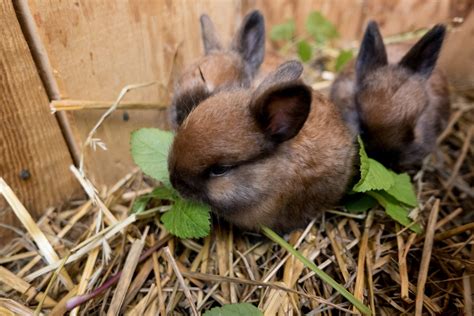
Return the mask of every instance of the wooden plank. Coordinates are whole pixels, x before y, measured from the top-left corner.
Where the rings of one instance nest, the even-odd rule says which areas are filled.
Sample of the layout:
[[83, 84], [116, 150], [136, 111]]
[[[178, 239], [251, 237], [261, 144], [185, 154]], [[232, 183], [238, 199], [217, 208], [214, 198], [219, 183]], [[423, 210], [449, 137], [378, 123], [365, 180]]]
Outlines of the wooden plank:
[[[169, 102], [175, 76], [198, 56], [202, 54], [199, 20], [200, 13], [208, 13], [216, 24], [224, 40], [228, 40], [240, 19], [240, 15], [236, 15], [240, 5], [240, 0], [207, 1], [188, 1], [184, 0], [170, 1], [135, 1], [105, 0], [85, 1], [29, 0], [29, 6], [41, 39], [49, 59], [62, 98], [92, 100], [114, 100], [125, 85], [156, 80], [158, 85], [138, 91], [131, 92], [125, 100], [139, 102], [151, 102], [164, 103]], [[156, 127], [167, 128], [167, 113], [163, 111], [149, 111], [134, 110], [126, 111], [128, 120], [124, 120], [124, 110], [117, 110], [98, 131], [97, 137], [101, 138], [107, 145], [108, 151], [98, 151], [86, 156], [89, 162], [86, 166], [96, 184], [101, 185], [105, 184], [110, 185], [130, 171], [133, 164], [129, 152], [129, 139], [131, 131], [143, 127]], [[79, 146], [101, 115], [101, 111], [89, 111], [85, 110], [67, 114], [74, 131], [73, 135]]]
[[297, 34], [305, 34], [305, 22], [311, 11], [319, 11], [336, 26], [340, 34], [337, 45], [349, 46], [354, 41], [359, 41], [363, 33], [368, 20], [373, 19], [379, 23], [383, 34], [387, 36], [431, 26], [436, 23], [447, 22], [460, 11], [467, 9], [463, 7], [453, 11], [454, 0], [427, 1], [421, 0], [368, 0], [364, 1], [344, 0], [335, 1], [331, 0], [255, 0], [251, 1], [244, 1], [244, 11], [254, 7], [261, 9], [265, 16], [267, 29], [270, 30], [273, 25], [282, 23], [292, 18], [295, 19]]
[[340, 0], [336, 1], [324, 0], [301, 0], [297, 1], [287, 0], [256, 0], [247, 4], [249, 5], [245, 9], [247, 10], [254, 6], [262, 11], [265, 17], [267, 30], [271, 30], [272, 26], [292, 19], [295, 21], [297, 34], [305, 34], [305, 25], [308, 15], [313, 11], [319, 11], [327, 18], [336, 25], [341, 35], [341, 38], [345, 40], [353, 40], [358, 37], [364, 6], [364, 2], [351, 0]]
[[446, 74], [450, 83], [456, 91], [474, 98], [474, 43], [474, 11], [471, 11], [469, 16], [465, 17], [463, 24], [451, 31], [448, 35], [443, 49], [440, 56], [439, 63], [440, 67]]
[[[49, 102], [16, 16], [14, 9], [10, 1], [0, 1], [0, 92], [0, 149], [0, 174], [10, 185], [32, 216], [37, 217], [49, 206], [56, 206], [66, 201], [76, 192], [80, 192], [79, 186], [68, 169], [72, 160], [58, 124], [54, 116], [50, 113]], [[12, 212], [6, 208], [5, 200], [0, 197], [0, 223], [8, 225], [15, 225], [19, 223]], [[0, 237], [3, 242], [5, 236], [13, 236], [12, 231], [0, 227]]]
[[420, 0], [399, 0], [395, 1], [385, 0], [372, 0], [367, 2], [366, 13], [363, 25], [364, 28], [369, 19], [374, 19], [379, 23], [382, 33], [386, 36], [395, 35], [403, 32], [407, 32], [422, 28], [430, 27], [437, 23], [444, 23], [449, 22], [450, 10], [450, 3], [452, 0], [426, 1]]

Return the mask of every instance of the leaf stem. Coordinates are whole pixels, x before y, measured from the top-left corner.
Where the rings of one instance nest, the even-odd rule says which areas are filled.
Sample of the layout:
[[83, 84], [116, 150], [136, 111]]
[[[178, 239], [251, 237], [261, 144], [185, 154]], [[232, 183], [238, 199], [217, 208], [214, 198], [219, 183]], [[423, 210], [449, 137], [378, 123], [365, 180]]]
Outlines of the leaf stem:
[[356, 307], [359, 311], [365, 315], [371, 315], [370, 309], [366, 306], [359, 300], [356, 298], [340, 284], [338, 283], [327, 274], [321, 270], [312, 262], [305, 257], [298, 251], [295, 249], [276, 233], [272, 230], [265, 226], [261, 226], [261, 229], [265, 236], [277, 243], [283, 248], [293, 255], [325, 282], [331, 286], [344, 297]]

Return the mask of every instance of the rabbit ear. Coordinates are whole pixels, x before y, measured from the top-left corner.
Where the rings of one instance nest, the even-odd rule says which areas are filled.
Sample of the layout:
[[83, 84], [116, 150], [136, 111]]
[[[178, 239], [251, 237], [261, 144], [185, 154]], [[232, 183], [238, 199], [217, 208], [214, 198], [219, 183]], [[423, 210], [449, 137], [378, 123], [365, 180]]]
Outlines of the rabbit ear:
[[439, 24], [435, 26], [418, 41], [399, 62], [399, 65], [409, 69], [426, 77], [430, 76], [436, 64], [446, 32], [446, 26]]
[[265, 28], [263, 15], [257, 10], [255, 10], [245, 16], [240, 27], [233, 40], [231, 47], [233, 50], [238, 52], [249, 67], [252, 76], [255, 75], [263, 61], [265, 52]]
[[286, 62], [282, 64], [275, 70], [267, 75], [259, 85], [254, 93], [254, 97], [255, 96], [262, 94], [272, 86], [282, 83], [294, 81], [298, 80], [303, 72], [303, 67], [301, 63], [295, 60], [291, 60]]
[[268, 76], [259, 86], [253, 96], [251, 104], [251, 111], [257, 123], [268, 138], [277, 143], [283, 142], [296, 136], [305, 123], [310, 112], [312, 97], [312, 90], [298, 79], [303, 69], [299, 62], [287, 62], [281, 66], [273, 73]]
[[215, 30], [213, 23], [208, 15], [204, 14], [200, 17], [201, 30], [205, 53], [206, 54], [213, 50], [218, 50], [222, 49], [222, 46], [216, 33]]
[[379, 30], [377, 23], [373, 21], [370, 21], [366, 29], [360, 48], [357, 58], [356, 65], [356, 69], [357, 81], [359, 82], [370, 72], [376, 69], [376, 68], [384, 66], [388, 64], [386, 52], [382, 37]]

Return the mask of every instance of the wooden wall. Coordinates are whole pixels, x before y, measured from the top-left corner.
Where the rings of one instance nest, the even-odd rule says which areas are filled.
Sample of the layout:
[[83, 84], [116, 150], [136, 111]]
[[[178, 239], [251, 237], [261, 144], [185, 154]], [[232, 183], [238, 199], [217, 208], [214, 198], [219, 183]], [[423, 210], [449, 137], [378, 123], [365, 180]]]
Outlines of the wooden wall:
[[[368, 19], [375, 18], [380, 22], [384, 34], [389, 35], [431, 25], [437, 22], [445, 22], [450, 19], [453, 0], [428, 1], [408, 0], [374, 0], [368, 1], [346, 0], [335, 1], [327, 0], [204, 0], [198, 1], [176, 0], [172, 1], [158, 0], [96, 0], [92, 1], [28, 0], [29, 6], [41, 41], [49, 58], [52, 72], [62, 98], [97, 100], [114, 100], [124, 85], [157, 80], [159, 85], [130, 93], [128, 100], [168, 102], [173, 86], [173, 80], [179, 72], [202, 52], [200, 39], [199, 16], [204, 13], [209, 13], [225, 40], [229, 40], [244, 14], [255, 7], [263, 11], [267, 21], [267, 29], [292, 17], [297, 21], [298, 29], [302, 29], [308, 13], [314, 10], [319, 10], [337, 25], [345, 43], [359, 38]], [[127, 150], [130, 131], [145, 126], [156, 126], [167, 128], [167, 113], [156, 111], [128, 111], [129, 121], [123, 121], [123, 111], [118, 111], [103, 125], [97, 136], [107, 142], [108, 152], [99, 151], [90, 156], [88, 167], [96, 183], [110, 185], [129, 171], [132, 164]], [[79, 148], [86, 135], [101, 114], [98, 110], [76, 112], [68, 115], [73, 132], [72, 138]]]
[[[16, 193], [27, 208], [36, 216], [42, 214], [47, 207], [56, 206], [78, 193], [80, 189], [69, 170], [72, 160], [58, 123], [49, 108], [49, 101], [32, 58], [31, 54], [17, 19], [12, 3], [8, 1], [0, 1], [0, 174]], [[12, 211], [7, 208], [4, 199], [0, 196], [0, 223], [6, 225], [17, 225]], [[12, 231], [4, 226], [0, 228], [0, 245], [4, 237], [12, 235]]]
[[[127, 99], [137, 101], [158, 101], [167, 102], [171, 92], [173, 72], [178, 70], [201, 53], [199, 19], [200, 14], [209, 10], [224, 35], [228, 35], [235, 27], [235, 12], [238, 1], [116, 1], [105, 0], [87, 1], [71, 1], [42, 0], [28, 2], [40, 37], [48, 56], [62, 98], [94, 100], [114, 100], [122, 88], [129, 84], [153, 81], [158, 81], [157, 85], [138, 91], [130, 93]], [[98, 151], [89, 156], [87, 166], [97, 184], [112, 184], [128, 172], [132, 164], [129, 152], [129, 136], [132, 131], [141, 127], [157, 126], [167, 128], [167, 119], [166, 112], [152, 111], [128, 111], [128, 122], [123, 119], [124, 111], [119, 111], [110, 117], [99, 130], [97, 136], [106, 142], [109, 151]], [[88, 133], [101, 115], [100, 110], [74, 112], [68, 116], [74, 131], [73, 139], [80, 146]]]
[[[54, 116], [49, 113], [48, 98], [99, 100], [107, 101], [115, 99], [123, 87], [129, 84], [154, 81], [159, 84], [129, 94], [126, 100], [168, 103], [176, 76], [187, 65], [202, 53], [199, 23], [199, 15], [208, 13], [225, 41], [229, 41], [243, 15], [252, 9], [258, 8], [264, 13], [268, 31], [275, 24], [295, 17], [298, 31], [303, 30], [307, 15], [314, 10], [320, 11], [337, 26], [341, 35], [339, 44], [344, 46], [360, 38], [367, 21], [373, 18], [380, 23], [383, 34], [390, 35], [432, 25], [441, 22], [449, 22], [454, 16], [465, 16], [472, 8], [472, 0], [264, 0], [37, 0], [3, 0], [0, 6], [0, 31], [1, 63], [0, 84], [3, 91], [0, 97], [0, 153], [0, 172], [13, 186], [29, 209], [39, 214], [47, 206], [63, 201], [74, 192], [79, 190], [66, 167], [76, 159], [87, 134], [103, 111], [91, 110], [69, 112], [61, 123], [64, 134]], [[133, 165], [129, 153], [129, 135], [134, 129], [152, 126], [168, 128], [166, 111], [144, 110], [123, 111], [119, 110], [109, 118], [96, 135], [107, 144], [108, 151], [98, 151], [87, 156], [87, 169], [97, 186], [111, 185], [130, 171]], [[20, 181], [18, 175], [23, 168], [29, 169], [33, 176], [27, 181]], [[23, 23], [21, 30], [17, 18]], [[0, 221], [10, 223], [10, 219]], [[17, 10], [13, 10], [12, 1]], [[67, 148], [65, 138], [69, 140]]]
[[444, 46], [442, 53], [438, 62], [440, 66], [448, 76], [451, 86], [458, 92], [471, 97], [474, 98], [474, 11], [471, 11], [469, 15], [465, 19], [464, 23], [449, 34]]
[[340, 34], [339, 45], [346, 45], [355, 40], [358, 41], [361, 37], [368, 21], [377, 20], [385, 37], [431, 26], [437, 23], [449, 23], [453, 17], [459, 16], [463, 17], [472, 9], [474, 4], [472, 0], [431, 0], [427, 1], [419, 0], [299, 0], [246, 0], [244, 5], [243, 12], [255, 8], [262, 10], [266, 19], [267, 29], [270, 29], [272, 25], [284, 22], [291, 18], [295, 20], [298, 32], [303, 32], [306, 19], [310, 12], [318, 11], [336, 25]]

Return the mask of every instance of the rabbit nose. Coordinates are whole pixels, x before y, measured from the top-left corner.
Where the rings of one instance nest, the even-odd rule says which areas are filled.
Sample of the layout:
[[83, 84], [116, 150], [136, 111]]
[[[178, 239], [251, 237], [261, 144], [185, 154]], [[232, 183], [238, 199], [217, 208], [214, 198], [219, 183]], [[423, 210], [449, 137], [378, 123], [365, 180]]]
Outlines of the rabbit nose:
[[182, 181], [176, 172], [172, 171], [170, 173], [170, 181], [173, 187], [178, 190], [178, 188], [180, 185], [180, 184]]
[[170, 181], [173, 187], [179, 192], [183, 195], [187, 195], [189, 193], [193, 191], [192, 186], [189, 182], [184, 179], [187, 178], [182, 176], [177, 172], [171, 172], [170, 175]]

